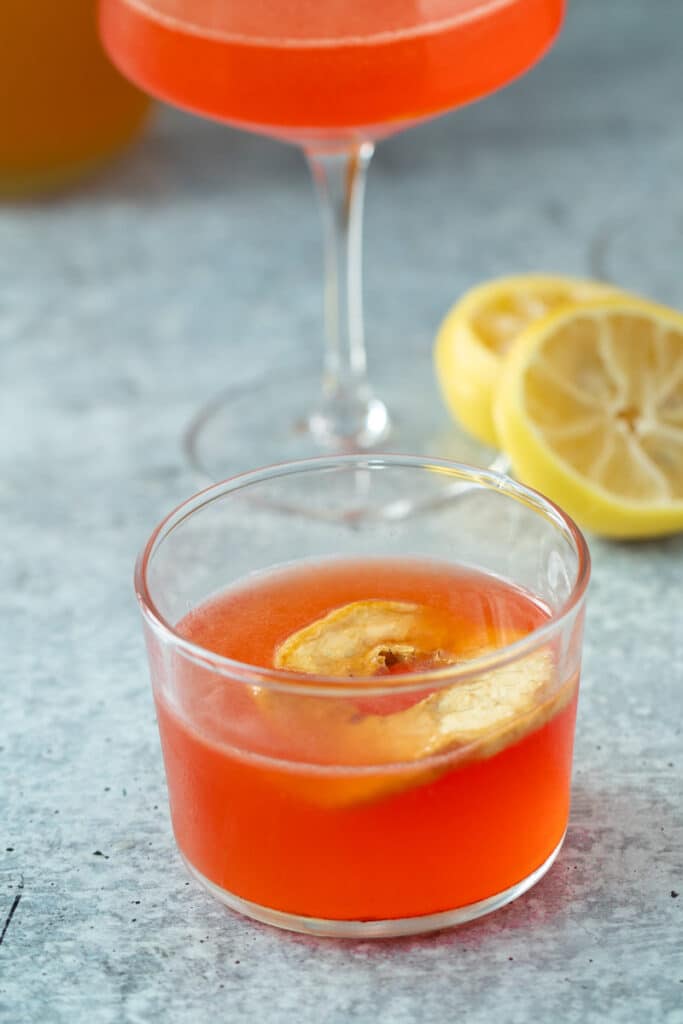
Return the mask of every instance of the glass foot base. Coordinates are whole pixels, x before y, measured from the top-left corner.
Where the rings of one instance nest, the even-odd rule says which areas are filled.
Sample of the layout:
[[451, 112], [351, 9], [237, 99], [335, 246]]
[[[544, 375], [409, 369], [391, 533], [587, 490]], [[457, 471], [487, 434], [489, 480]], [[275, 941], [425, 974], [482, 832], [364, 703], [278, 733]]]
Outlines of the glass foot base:
[[483, 900], [455, 909], [428, 915], [397, 919], [377, 920], [326, 920], [301, 916], [267, 908], [243, 899], [212, 883], [181, 856], [189, 872], [212, 896], [232, 910], [252, 919], [281, 929], [319, 937], [345, 938], [362, 940], [374, 938], [392, 938], [426, 933], [453, 927], [474, 920], [503, 907], [529, 890], [545, 875], [557, 857], [564, 840], [564, 836], [542, 865], [524, 879], [507, 889]]
[[[320, 374], [314, 367], [293, 367], [284, 372], [270, 366], [261, 376], [225, 391], [199, 413], [186, 432], [184, 446], [189, 460], [202, 483], [222, 480], [244, 470], [284, 461], [340, 452], [339, 447], [324, 445], [311, 431], [311, 418], [315, 416], [315, 396], [320, 394]], [[408, 366], [382, 372], [379, 391], [389, 410], [391, 429], [374, 448], [347, 446], [340, 451], [374, 450], [446, 458], [484, 468], [505, 469], [507, 464], [498, 453], [468, 437], [453, 424], [426, 372], [424, 385]]]

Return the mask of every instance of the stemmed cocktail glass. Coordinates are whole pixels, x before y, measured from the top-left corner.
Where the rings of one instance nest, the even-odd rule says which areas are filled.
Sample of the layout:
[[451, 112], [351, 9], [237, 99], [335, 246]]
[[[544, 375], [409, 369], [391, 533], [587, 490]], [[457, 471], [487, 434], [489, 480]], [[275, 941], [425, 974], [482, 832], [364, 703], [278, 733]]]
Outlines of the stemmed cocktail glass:
[[[206, 409], [194, 423], [189, 440], [193, 460], [209, 476], [220, 479], [240, 467], [241, 452], [260, 453], [259, 462], [327, 451], [370, 450], [377, 447], [424, 451], [429, 446], [427, 422], [437, 397], [414, 387], [410, 365], [401, 365], [400, 352], [381, 376], [384, 393], [394, 398], [390, 409], [368, 379], [362, 314], [361, 227], [365, 173], [376, 141], [420, 121], [468, 103], [506, 84], [533, 64], [549, 46], [561, 24], [565, 0], [246, 0], [100, 0], [101, 32], [107, 49], [120, 70], [150, 93], [197, 113], [302, 146], [321, 202], [325, 236], [325, 297], [326, 337], [322, 373], [312, 357], [284, 380], [277, 372], [254, 389], [236, 389]], [[457, 453], [471, 461], [490, 461], [490, 453], [462, 448]]]

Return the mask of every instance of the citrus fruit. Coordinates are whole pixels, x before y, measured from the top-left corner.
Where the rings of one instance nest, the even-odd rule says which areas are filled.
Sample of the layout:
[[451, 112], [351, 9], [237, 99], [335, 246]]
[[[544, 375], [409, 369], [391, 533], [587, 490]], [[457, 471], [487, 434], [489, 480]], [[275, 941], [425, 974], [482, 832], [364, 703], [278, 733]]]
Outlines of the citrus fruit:
[[618, 296], [561, 308], [524, 330], [505, 358], [497, 391], [495, 417], [501, 442], [519, 479], [549, 496], [588, 529], [609, 537], [632, 538], [665, 534], [683, 530], [683, 314], [636, 298]]
[[444, 400], [451, 413], [470, 434], [489, 446], [498, 447], [499, 443], [492, 411], [502, 358], [519, 333], [531, 323], [563, 305], [615, 294], [615, 289], [598, 282], [559, 276], [527, 274], [493, 280], [471, 289], [452, 308], [442, 323], [437, 336], [434, 355], [437, 377]]

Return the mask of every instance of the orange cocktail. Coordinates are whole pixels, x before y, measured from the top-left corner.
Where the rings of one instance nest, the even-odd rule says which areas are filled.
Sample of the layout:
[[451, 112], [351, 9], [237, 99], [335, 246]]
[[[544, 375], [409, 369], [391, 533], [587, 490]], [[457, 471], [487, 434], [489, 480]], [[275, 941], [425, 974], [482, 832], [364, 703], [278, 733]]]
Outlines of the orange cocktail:
[[135, 136], [144, 119], [150, 102], [119, 74], [103, 52], [96, 30], [96, 0], [69, 0], [37, 4], [31, 0], [1, 0], [0, 11], [0, 195], [24, 193], [64, 183], [92, 168]]
[[[224, 479], [239, 467], [255, 436], [260, 438], [259, 460], [266, 463], [327, 451], [373, 450], [390, 438], [393, 450], [430, 450], [436, 431], [423, 413], [421, 425], [404, 407], [412, 396], [410, 367], [389, 387], [398, 405], [395, 418], [368, 381], [362, 314], [361, 227], [365, 172], [376, 140], [463, 105], [502, 87], [533, 65], [547, 50], [560, 29], [565, 0], [225, 0], [99, 0], [102, 40], [115, 63], [129, 78], [154, 95], [202, 115], [303, 146], [318, 191], [325, 233], [325, 365], [300, 368], [284, 386], [279, 372], [259, 385], [259, 396], [231, 394], [229, 400], [212, 403], [188, 434], [188, 447], [193, 461], [212, 479]], [[467, 461], [488, 461], [488, 453], [473, 454], [470, 446]], [[265, 435], [261, 410], [268, 407], [269, 436]], [[400, 409], [400, 389], [408, 392]]]
[[[353, 752], [362, 765], [320, 765], [271, 763], [241, 756], [229, 744], [239, 715], [239, 730], [259, 736], [262, 747], [290, 759], [304, 748], [318, 763], [321, 749], [306, 733], [314, 724], [306, 709], [291, 709], [285, 734], [278, 719], [278, 695], [243, 692], [238, 702], [231, 694], [222, 710], [212, 688], [197, 681], [181, 713], [160, 696], [157, 705], [176, 840], [185, 858], [205, 879], [243, 899], [287, 913], [321, 919], [388, 919], [432, 914], [478, 902], [508, 889], [539, 869], [559, 844], [566, 829], [577, 685], [569, 679], [560, 699], [519, 734], [515, 730], [492, 749], [475, 741], [461, 745], [449, 742], [417, 765], [373, 765], [372, 738], [364, 727], [371, 720], [388, 733], [426, 698], [397, 690], [395, 699], [358, 697], [348, 703], [346, 761]], [[278, 647], [286, 638], [330, 611], [366, 599], [415, 603], [449, 619], [456, 656], [500, 647], [545, 623], [548, 615], [525, 594], [495, 579], [439, 564], [370, 560], [366, 562], [329, 562], [276, 573], [227, 592], [189, 615], [179, 626], [180, 634], [203, 648], [253, 664], [272, 668]], [[314, 725], [324, 732], [336, 709], [322, 707]], [[415, 664], [399, 663], [378, 678], [393, 679]], [[222, 744], [222, 714], [232, 719]]]
[[284, 3], [273, 0], [258, 4], [237, 1], [220, 5], [194, 0], [103, 0], [102, 29], [106, 45], [123, 71], [149, 92], [194, 111], [228, 122], [299, 141], [303, 131], [339, 138], [363, 128], [375, 138], [469, 102], [506, 84], [536, 61], [556, 35], [562, 18], [564, 0], [500, 0], [476, 4], [451, 1], [421, 6], [413, 0], [382, 0], [372, 3], [349, 2]]
[[[174, 831], [178, 847], [194, 875], [225, 903], [270, 923], [338, 935], [400, 934], [470, 919], [510, 900], [530, 886], [553, 862], [567, 827], [581, 638], [582, 594], [564, 622], [543, 598], [571, 588], [571, 572], [578, 572], [584, 588], [586, 565], [562, 566], [562, 546], [542, 538], [519, 558], [540, 562], [533, 570], [541, 581], [548, 552], [548, 595], [531, 591], [493, 572], [487, 556], [477, 568], [419, 550], [412, 554], [347, 552], [301, 560], [296, 556], [300, 543], [314, 543], [319, 524], [290, 539], [286, 533], [289, 501], [257, 501], [253, 509], [255, 570], [216, 591], [220, 550], [232, 575], [245, 550], [239, 524], [216, 527], [223, 502], [247, 500], [237, 479], [198, 497], [189, 515], [179, 509], [166, 539], [152, 538], [138, 572]], [[282, 542], [295, 559], [281, 567], [262, 564], [263, 550]], [[151, 596], [167, 578], [172, 584], [171, 604], [161, 613], [165, 596]], [[174, 565], [176, 543], [188, 570], [187, 581]], [[197, 556], [208, 560], [199, 570], [186, 562], [198, 543]], [[348, 546], [366, 545], [332, 526]], [[277, 479], [291, 470], [286, 466], [263, 472]], [[485, 491], [485, 501], [497, 504], [501, 496]], [[518, 509], [521, 526], [533, 510]], [[478, 515], [471, 531], [488, 528]], [[491, 550], [508, 560], [493, 538]]]

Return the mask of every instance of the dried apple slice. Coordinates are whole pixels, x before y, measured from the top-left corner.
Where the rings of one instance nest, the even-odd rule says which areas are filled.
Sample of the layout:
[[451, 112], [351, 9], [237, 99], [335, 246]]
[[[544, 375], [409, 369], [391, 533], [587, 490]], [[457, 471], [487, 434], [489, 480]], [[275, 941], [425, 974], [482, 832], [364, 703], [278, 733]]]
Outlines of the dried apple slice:
[[[458, 683], [423, 693], [409, 706], [387, 714], [363, 713], [354, 697], [316, 697], [255, 687], [254, 696], [278, 734], [286, 737], [294, 750], [314, 758], [325, 750], [325, 777], [291, 773], [295, 790], [327, 806], [346, 806], [379, 798], [433, 779], [451, 766], [441, 761], [429, 763], [435, 756], [462, 750], [462, 759], [488, 758], [544, 723], [572, 698], [574, 682], [558, 689], [553, 657], [548, 649], [541, 649], [519, 660]], [[462, 637], [455, 637], [453, 619], [425, 606], [403, 602], [373, 600], [356, 602], [338, 608], [288, 637], [276, 652], [275, 667], [301, 673], [341, 677], [386, 675], [399, 663], [403, 670], [451, 664], [496, 650], [486, 629], [469, 626]], [[331, 773], [332, 765], [346, 766], [347, 772]], [[522, 634], [510, 634], [505, 641], [511, 643]], [[372, 772], [357, 772], [363, 766], [373, 766]]]
[[457, 656], [447, 648], [452, 641], [453, 620], [434, 609], [407, 602], [379, 600], [365, 600], [350, 603], [334, 610], [288, 637], [276, 651], [275, 667], [301, 673], [340, 677], [364, 677], [383, 674], [395, 667], [402, 667], [405, 671], [416, 665], [427, 668], [453, 663]]

